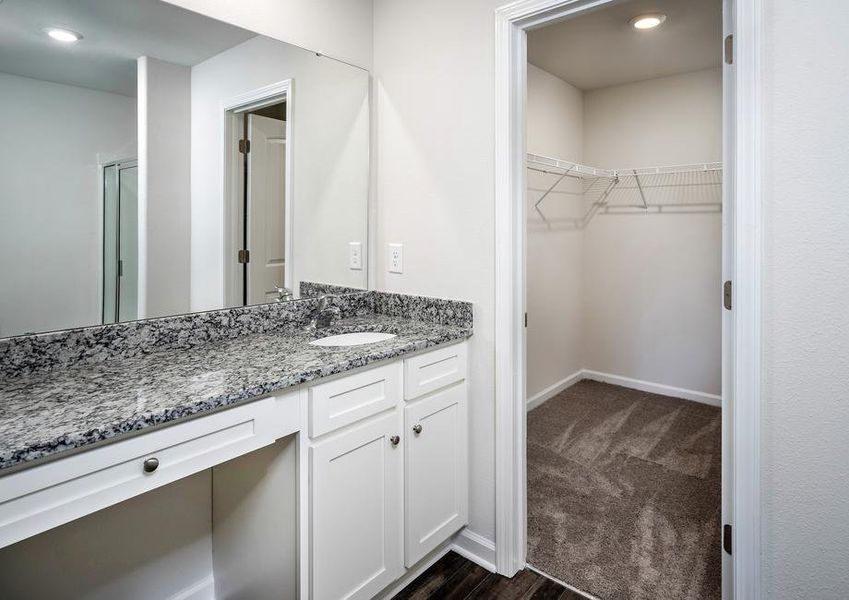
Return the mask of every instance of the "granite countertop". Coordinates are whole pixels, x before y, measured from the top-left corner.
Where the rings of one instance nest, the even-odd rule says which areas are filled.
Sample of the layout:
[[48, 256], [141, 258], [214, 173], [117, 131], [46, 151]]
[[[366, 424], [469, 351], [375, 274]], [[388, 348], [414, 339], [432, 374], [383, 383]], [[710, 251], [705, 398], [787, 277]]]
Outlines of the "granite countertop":
[[[468, 338], [472, 332], [470, 327], [437, 324], [380, 314], [341, 319], [330, 328], [319, 330], [294, 327], [211, 342], [193, 348], [162, 350], [131, 358], [116, 358], [93, 364], [82, 364], [43, 373], [0, 378], [0, 476], [13, 467], [29, 466], [69, 451], [116, 438], [126, 433], [152, 427], [254, 398], [278, 390], [448, 342]], [[308, 344], [315, 338], [340, 333], [366, 330], [396, 333], [397, 337], [383, 342], [347, 347], [319, 347]]]

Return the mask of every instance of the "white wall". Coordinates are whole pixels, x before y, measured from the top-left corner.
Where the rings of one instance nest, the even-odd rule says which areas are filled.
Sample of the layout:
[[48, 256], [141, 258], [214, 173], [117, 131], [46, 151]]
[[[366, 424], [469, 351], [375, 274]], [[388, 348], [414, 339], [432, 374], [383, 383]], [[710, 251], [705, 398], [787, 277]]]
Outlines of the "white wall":
[[[673, 212], [641, 214], [598, 214], [584, 230], [584, 368], [718, 396], [721, 382], [721, 214], [714, 207], [698, 212]], [[722, 77], [719, 68], [588, 91], [584, 96], [584, 159], [587, 164], [607, 168], [655, 166], [721, 161]], [[648, 192], [651, 201], [678, 204], [707, 199], [705, 189], [680, 187]], [[715, 186], [712, 200], [720, 202], [719, 188]], [[628, 195], [624, 201], [637, 201]]]
[[147, 57], [139, 57], [138, 62], [139, 215], [139, 319], [186, 313], [190, 306], [190, 177], [190, 93], [191, 69]]
[[849, 111], [845, 110], [849, 87], [849, 43], [849, 3], [776, 0], [764, 3], [766, 12], [765, 93], [764, 98], [766, 175], [764, 179], [763, 253], [762, 456], [763, 597], [772, 600], [845, 598], [849, 592], [849, 477], [847, 473], [849, 410], [849, 309], [849, 205], [840, 177], [849, 159]]
[[199, 583], [206, 582], [205, 592], [191, 598], [212, 598], [212, 538], [211, 471], [207, 470], [61, 526], [0, 550], [0, 586], [5, 600], [72, 597], [90, 600], [148, 600], [152, 598], [171, 598]]
[[192, 310], [206, 310], [224, 307], [224, 111], [223, 106], [242, 94], [288, 79], [293, 79], [294, 113], [292, 120], [294, 208], [293, 221], [294, 254], [293, 261], [295, 291], [301, 279], [366, 288], [365, 270], [350, 270], [348, 264], [348, 242], [361, 240], [365, 256], [367, 243], [369, 108], [369, 78], [367, 72], [269, 38], [258, 36], [192, 67], [192, 156], [191, 160], [192, 200], [191, 252]]
[[[529, 316], [527, 332], [527, 395], [529, 399], [585, 367], [582, 348], [583, 299], [583, 231], [575, 227], [573, 222], [564, 219], [582, 214], [581, 190], [580, 182], [565, 178], [539, 206], [545, 221], [533, 207], [536, 202], [558, 177], [528, 171], [527, 288], [527, 308]], [[584, 96], [581, 91], [542, 69], [529, 64], [527, 84], [527, 148], [531, 153], [577, 161], [582, 161], [584, 130]]]
[[171, 3], [253, 31], [370, 69], [372, 65], [372, 0], [253, 0], [249, 2], [235, 2], [231, 0], [165, 0]]
[[3, 142], [0, 146], [0, 271], [3, 283], [0, 287], [0, 336], [96, 324], [101, 320], [101, 285], [102, 185], [98, 171], [98, 162], [136, 156], [135, 98], [0, 73], [0, 129], [3, 133]]
[[[375, 0], [375, 111], [377, 120], [376, 177], [377, 206], [376, 287], [382, 290], [466, 299], [474, 303], [475, 332], [470, 341], [470, 530], [494, 540], [494, 335], [493, 64], [494, 9], [502, 0], [432, 0], [427, 2]], [[404, 243], [404, 274], [387, 273], [387, 243]]]

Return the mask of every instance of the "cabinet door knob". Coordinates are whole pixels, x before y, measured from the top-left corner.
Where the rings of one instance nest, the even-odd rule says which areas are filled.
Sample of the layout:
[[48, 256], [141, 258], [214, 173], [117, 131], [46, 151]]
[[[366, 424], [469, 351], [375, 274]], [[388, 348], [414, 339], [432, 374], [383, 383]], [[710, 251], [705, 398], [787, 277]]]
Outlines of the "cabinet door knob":
[[396, 435], [394, 435], [389, 438], [390, 442], [393, 446], [397, 446], [400, 442], [400, 436]]
[[417, 424], [412, 427], [413, 432], [418, 435], [419, 434], [422, 432], [422, 426], [421, 424]]
[[152, 457], [145, 460], [143, 464], [143, 469], [145, 473], [152, 473], [159, 467], [159, 461], [156, 457]]

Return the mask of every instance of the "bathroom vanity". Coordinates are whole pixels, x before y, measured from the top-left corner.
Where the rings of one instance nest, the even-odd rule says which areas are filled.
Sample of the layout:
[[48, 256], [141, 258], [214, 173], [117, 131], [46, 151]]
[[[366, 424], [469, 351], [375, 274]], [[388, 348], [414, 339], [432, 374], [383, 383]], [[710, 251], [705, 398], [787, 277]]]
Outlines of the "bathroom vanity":
[[466, 343], [473, 331], [470, 303], [368, 291], [376, 248], [370, 232], [372, 78], [368, 68], [222, 21], [158, 0], [1, 2], [5, 29], [0, 120], [10, 139], [50, 140], [14, 149], [0, 178], [0, 239], [7, 251], [0, 253], [0, 598], [168, 599], [367, 598], [387, 593], [443, 550], [468, 520]]
[[[6, 362], [34, 372], [5, 375], [0, 396], [0, 584], [24, 585], [21, 580], [10, 581], [2, 563], [16, 551], [15, 544], [86, 516], [95, 528], [99, 511], [210, 469], [212, 573], [162, 597], [225, 598], [236, 596], [327, 599], [372, 598], [445, 543], [466, 524], [468, 511], [466, 338], [471, 335], [471, 310], [468, 304], [373, 293], [336, 299], [343, 317], [326, 329], [316, 329], [304, 320], [306, 301], [276, 306], [277, 314], [257, 316], [258, 308], [235, 309], [243, 314], [209, 319], [234, 318], [262, 331], [170, 348], [148, 348], [134, 357], [113, 356], [44, 369], [26, 365], [33, 348], [4, 346]], [[81, 352], [78, 344], [92, 332], [43, 342], [44, 355], [66, 362]], [[383, 341], [347, 346], [319, 346], [320, 338], [352, 332], [379, 332], [395, 336]], [[177, 316], [159, 329], [184, 330]], [[64, 344], [63, 354], [49, 345]]]

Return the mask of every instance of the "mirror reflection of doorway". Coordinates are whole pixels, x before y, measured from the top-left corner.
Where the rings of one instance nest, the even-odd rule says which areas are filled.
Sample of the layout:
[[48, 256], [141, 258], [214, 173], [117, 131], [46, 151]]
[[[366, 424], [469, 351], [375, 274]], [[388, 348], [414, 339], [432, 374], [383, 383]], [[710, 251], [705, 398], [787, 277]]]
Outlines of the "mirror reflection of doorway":
[[293, 198], [292, 156], [293, 148], [293, 116], [292, 80], [286, 80], [242, 94], [224, 105], [224, 159], [225, 163], [224, 266], [223, 291], [225, 306], [234, 307], [294, 299], [296, 294], [292, 262], [293, 246], [292, 224]]
[[286, 123], [285, 119], [286, 107], [285, 102], [247, 112], [243, 120], [245, 145], [244, 160], [244, 195], [241, 218], [243, 248], [249, 251], [239, 256], [242, 266], [242, 303], [246, 305], [276, 301], [281, 294], [280, 290], [285, 288], [285, 217]]
[[138, 319], [138, 167], [135, 159], [108, 164], [103, 167], [103, 240], [102, 324]]

